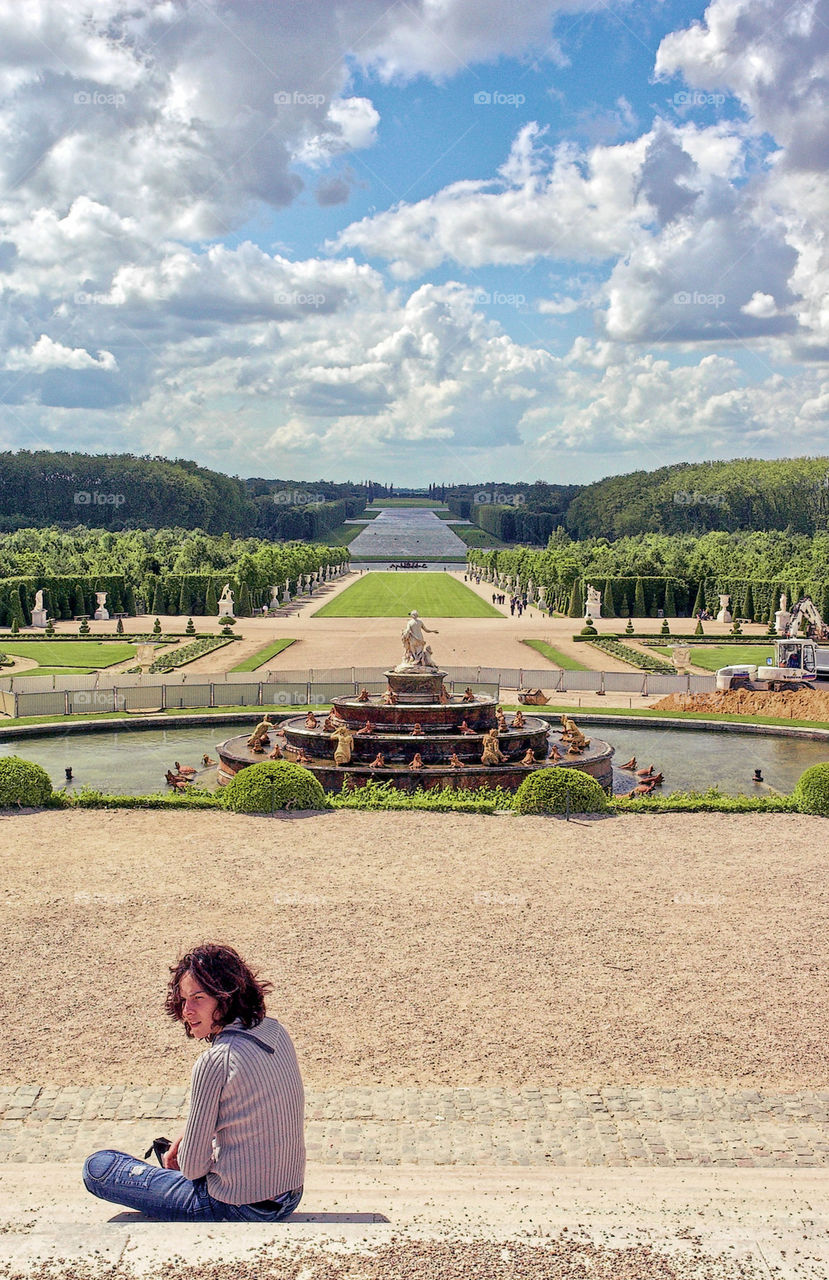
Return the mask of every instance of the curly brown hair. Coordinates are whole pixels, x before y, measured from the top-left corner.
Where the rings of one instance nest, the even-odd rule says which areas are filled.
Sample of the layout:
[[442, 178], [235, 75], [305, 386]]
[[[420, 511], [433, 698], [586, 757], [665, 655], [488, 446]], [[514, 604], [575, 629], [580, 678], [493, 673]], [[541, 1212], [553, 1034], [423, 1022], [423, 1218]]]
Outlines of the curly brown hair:
[[180, 982], [187, 973], [191, 973], [207, 993], [218, 1001], [215, 1021], [224, 1026], [238, 1018], [246, 1029], [256, 1026], [265, 1018], [265, 996], [272, 988], [271, 982], [261, 981], [233, 948], [221, 944], [205, 943], [186, 953], [170, 971], [171, 975], [165, 1002], [165, 1010], [173, 1019], [183, 1022], [187, 1036], [192, 1038], [192, 1033], [183, 1016], [184, 1001], [180, 993]]

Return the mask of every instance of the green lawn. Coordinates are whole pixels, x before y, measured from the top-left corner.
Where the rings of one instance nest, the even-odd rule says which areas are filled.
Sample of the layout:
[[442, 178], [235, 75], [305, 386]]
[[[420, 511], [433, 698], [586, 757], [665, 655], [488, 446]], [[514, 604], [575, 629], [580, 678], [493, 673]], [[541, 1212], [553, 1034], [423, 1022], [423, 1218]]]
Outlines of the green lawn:
[[563, 653], [543, 640], [531, 639], [523, 639], [522, 643], [533, 649], [561, 669], [579, 671], [592, 669]]
[[231, 668], [231, 672], [250, 672], [254, 671], [295, 642], [294, 638], [283, 638], [274, 641], [258, 650], [243, 661]]
[[368, 573], [316, 612], [314, 617], [403, 617], [416, 608], [425, 619], [459, 617], [502, 617], [499, 611], [457, 580], [442, 572], [376, 572]]
[[50, 674], [70, 668], [78, 674], [82, 668], [87, 672], [106, 668], [132, 658], [137, 650], [135, 645], [119, 641], [103, 642], [94, 640], [62, 641], [56, 642], [44, 641], [26, 642], [0, 636], [0, 651], [10, 655], [32, 659], [39, 664], [38, 671], [32, 669], [31, 674]]
[[321, 535], [319, 540], [323, 545], [330, 546], [338, 546], [347, 545], [367, 526], [361, 525], [355, 525], [341, 524]]
[[475, 525], [463, 525], [448, 523], [451, 529], [468, 547], [477, 548], [505, 548], [509, 545], [498, 538]]
[[[725, 666], [751, 664], [759, 666], [766, 666], [766, 658], [773, 657], [774, 650], [772, 645], [724, 645], [713, 646], [691, 646], [690, 663], [707, 671], [714, 672]], [[670, 659], [671, 651], [666, 647], [660, 647], [654, 650]]]

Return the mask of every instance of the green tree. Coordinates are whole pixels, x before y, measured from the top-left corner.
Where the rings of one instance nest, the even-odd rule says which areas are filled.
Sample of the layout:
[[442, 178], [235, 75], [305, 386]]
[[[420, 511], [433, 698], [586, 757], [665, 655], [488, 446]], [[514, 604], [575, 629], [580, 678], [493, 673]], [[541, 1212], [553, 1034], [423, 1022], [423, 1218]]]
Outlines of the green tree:
[[612, 580], [609, 578], [605, 578], [602, 596], [602, 613], [604, 617], [613, 618], [617, 617], [614, 600]]
[[190, 614], [192, 606], [192, 594], [190, 585], [186, 576], [182, 575], [178, 604], [178, 614], [182, 616], [186, 616]]
[[583, 616], [585, 603], [582, 582], [580, 578], [577, 578], [573, 581], [568, 609], [568, 617], [573, 618], [579, 618]]
[[214, 581], [209, 579], [205, 597], [205, 615], [215, 617], [218, 613], [218, 601]]
[[153, 597], [151, 604], [150, 611], [155, 614], [166, 613], [166, 607], [163, 587], [159, 579], [155, 585]]
[[673, 583], [672, 579], [668, 578], [665, 588], [664, 601], [664, 606], [663, 606], [665, 618], [676, 617], [676, 613], [677, 615]]
[[705, 608], [705, 585], [704, 581], [700, 580], [698, 586], [692, 610], [692, 616], [698, 616]]
[[643, 617], [647, 616], [643, 581], [641, 577], [637, 576], [635, 585], [633, 613], [635, 617]]
[[123, 620], [120, 616], [117, 621], [116, 628], [116, 634], [120, 635], [124, 635], [124, 627]]
[[754, 621], [755, 610], [754, 597], [751, 582], [748, 582], [745, 593], [742, 606], [742, 616], [750, 621]]
[[251, 605], [250, 592], [246, 581], [242, 581], [239, 590], [239, 597], [236, 609], [237, 615], [241, 617], [248, 617], [251, 613]]

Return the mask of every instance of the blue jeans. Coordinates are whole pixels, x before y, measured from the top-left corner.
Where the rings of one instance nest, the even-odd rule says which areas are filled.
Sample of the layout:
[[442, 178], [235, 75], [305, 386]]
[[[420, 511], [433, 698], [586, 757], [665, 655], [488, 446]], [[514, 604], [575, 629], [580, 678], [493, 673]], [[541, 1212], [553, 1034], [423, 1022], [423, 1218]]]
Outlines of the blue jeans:
[[157, 1167], [124, 1153], [112, 1150], [101, 1150], [88, 1157], [83, 1167], [83, 1179], [87, 1190], [99, 1198], [140, 1211], [150, 1218], [167, 1221], [223, 1221], [274, 1222], [282, 1220], [295, 1210], [302, 1196], [302, 1188], [286, 1192], [276, 1200], [276, 1210], [258, 1209], [248, 1204], [232, 1205], [211, 1197], [207, 1190], [205, 1177], [191, 1181], [178, 1171]]

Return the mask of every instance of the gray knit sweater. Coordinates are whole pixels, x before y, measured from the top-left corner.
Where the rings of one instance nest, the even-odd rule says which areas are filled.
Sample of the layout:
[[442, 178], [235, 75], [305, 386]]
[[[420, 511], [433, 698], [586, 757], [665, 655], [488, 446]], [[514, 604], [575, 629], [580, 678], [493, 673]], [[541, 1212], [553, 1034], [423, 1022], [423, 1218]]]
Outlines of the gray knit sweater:
[[190, 1112], [178, 1154], [180, 1170], [190, 1181], [206, 1175], [208, 1192], [214, 1198], [230, 1204], [244, 1204], [273, 1198], [303, 1185], [305, 1169], [304, 1122], [304, 1093], [294, 1048], [288, 1033], [277, 1020], [267, 1017], [256, 1027], [246, 1030], [237, 1019], [225, 1028], [195, 1063], [192, 1072]]

